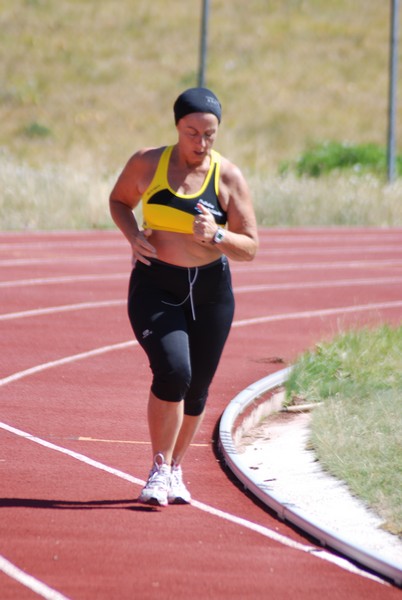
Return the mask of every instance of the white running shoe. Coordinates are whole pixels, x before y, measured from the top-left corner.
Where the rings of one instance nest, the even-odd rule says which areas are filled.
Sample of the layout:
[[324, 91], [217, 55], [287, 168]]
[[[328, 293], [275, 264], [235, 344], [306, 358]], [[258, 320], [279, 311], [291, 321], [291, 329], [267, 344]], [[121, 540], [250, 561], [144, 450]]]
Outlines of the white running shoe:
[[154, 464], [151, 470], [146, 484], [138, 498], [139, 502], [157, 506], [167, 506], [168, 502], [168, 492], [170, 488], [171, 474], [171, 469], [169, 465], [164, 462], [164, 456], [161, 454], [157, 454], [154, 460]]
[[182, 479], [182, 470], [180, 465], [173, 463], [171, 471], [171, 476], [170, 485], [168, 493], [168, 504], [187, 504], [191, 502], [191, 496], [189, 491], [186, 487]]

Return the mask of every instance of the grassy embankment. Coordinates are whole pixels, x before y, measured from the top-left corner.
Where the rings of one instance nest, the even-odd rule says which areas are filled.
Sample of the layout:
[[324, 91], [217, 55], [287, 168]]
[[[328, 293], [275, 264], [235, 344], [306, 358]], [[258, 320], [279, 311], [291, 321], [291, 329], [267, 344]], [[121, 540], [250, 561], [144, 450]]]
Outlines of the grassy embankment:
[[366, 329], [344, 333], [331, 342], [317, 345], [314, 351], [304, 354], [295, 366], [286, 386], [288, 398], [306, 399], [310, 402], [320, 402], [313, 412], [311, 446], [323, 466], [334, 475], [347, 483], [351, 491], [376, 510], [384, 520], [384, 528], [402, 537], [402, 414], [401, 407], [402, 385], [402, 326], [395, 328], [383, 326], [373, 330]]

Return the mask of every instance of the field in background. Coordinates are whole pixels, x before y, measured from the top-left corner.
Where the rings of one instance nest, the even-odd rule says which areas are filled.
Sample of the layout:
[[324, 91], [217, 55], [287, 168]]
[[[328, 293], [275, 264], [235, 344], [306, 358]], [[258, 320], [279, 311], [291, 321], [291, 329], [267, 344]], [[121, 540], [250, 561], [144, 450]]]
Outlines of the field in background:
[[[81, 169], [90, 163], [109, 173], [121, 167], [133, 150], [141, 146], [165, 144], [175, 139], [172, 116], [172, 103], [182, 88], [196, 84], [199, 56], [201, 0], [171, 0], [168, 5], [162, 0], [101, 0], [14, 0], [0, 0], [0, 22], [2, 33], [0, 44], [0, 146], [5, 147], [14, 155], [36, 165], [59, 162]], [[218, 147], [244, 168], [262, 175], [276, 172], [280, 160], [293, 158], [311, 142], [331, 139], [386, 144], [389, 35], [389, 3], [376, 0], [269, 0], [211, 0], [207, 83], [223, 100], [224, 114]], [[402, 123], [402, 103], [397, 118]], [[402, 125], [398, 137], [401, 148]]]
[[[377, 178], [369, 174], [363, 176], [351, 173], [335, 174], [317, 179], [309, 178], [299, 178], [292, 174], [285, 177], [269, 174], [250, 174], [249, 181], [254, 198], [257, 218], [260, 225], [268, 227], [283, 226], [402, 226], [402, 178], [398, 179], [393, 185], [386, 185]], [[81, 169], [71, 169], [68, 165], [47, 163], [40, 169], [18, 160], [7, 153], [0, 151], [0, 228], [4, 230], [67, 229], [105, 228], [113, 226], [108, 208], [108, 196], [118, 173], [107, 175], [91, 164]]]
[[[196, 84], [199, 60], [201, 0], [171, 0], [168, 6], [161, 0], [101, 0], [14, 0], [0, 0], [0, 121], [0, 228], [7, 229], [110, 227], [107, 199], [112, 183], [132, 152], [141, 146], [171, 143], [176, 140], [172, 111], [173, 100], [182, 89]], [[267, 226], [300, 225], [402, 225], [401, 180], [389, 187], [381, 177], [332, 176], [315, 181], [277, 176], [282, 161], [293, 161], [314, 143], [329, 140], [386, 145], [390, 5], [376, 0], [269, 0], [210, 0], [207, 84], [215, 90], [223, 102], [223, 121], [216, 148], [240, 165], [250, 182], [260, 223]], [[402, 147], [402, 103], [398, 104], [399, 143]]]

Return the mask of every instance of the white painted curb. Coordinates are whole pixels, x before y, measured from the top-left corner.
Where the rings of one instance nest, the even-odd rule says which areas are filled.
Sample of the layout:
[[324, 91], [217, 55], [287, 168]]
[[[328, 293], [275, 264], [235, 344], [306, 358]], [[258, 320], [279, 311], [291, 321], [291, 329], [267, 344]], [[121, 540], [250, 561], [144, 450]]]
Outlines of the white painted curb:
[[402, 587], [402, 570], [401, 566], [367, 551], [350, 540], [315, 522], [299, 508], [275, 494], [260, 482], [246, 463], [242, 455], [237, 452], [233, 439], [235, 423], [257, 400], [260, 395], [282, 385], [288, 377], [292, 368], [286, 368], [275, 373], [252, 384], [238, 394], [229, 404], [222, 415], [219, 428], [219, 442], [226, 464], [243, 485], [267, 506], [276, 512], [279, 518], [288, 521], [310, 535], [317, 539], [322, 546], [330, 547], [367, 568], [391, 580], [398, 586]]

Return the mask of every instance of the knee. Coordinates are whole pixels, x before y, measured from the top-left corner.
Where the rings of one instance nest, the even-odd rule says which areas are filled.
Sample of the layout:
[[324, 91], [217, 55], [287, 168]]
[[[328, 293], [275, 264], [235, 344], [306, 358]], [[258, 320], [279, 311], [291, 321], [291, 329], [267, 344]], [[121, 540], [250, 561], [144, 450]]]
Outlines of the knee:
[[172, 402], [180, 402], [185, 397], [191, 381], [191, 373], [188, 367], [183, 367], [179, 369], [175, 368], [164, 372], [155, 372], [153, 378], [151, 389], [152, 393], [159, 399]]
[[209, 392], [205, 392], [204, 394], [193, 397], [189, 396], [185, 398], [184, 409], [184, 413], [189, 416], [197, 417], [201, 415], [204, 411], [207, 399], [208, 393]]

